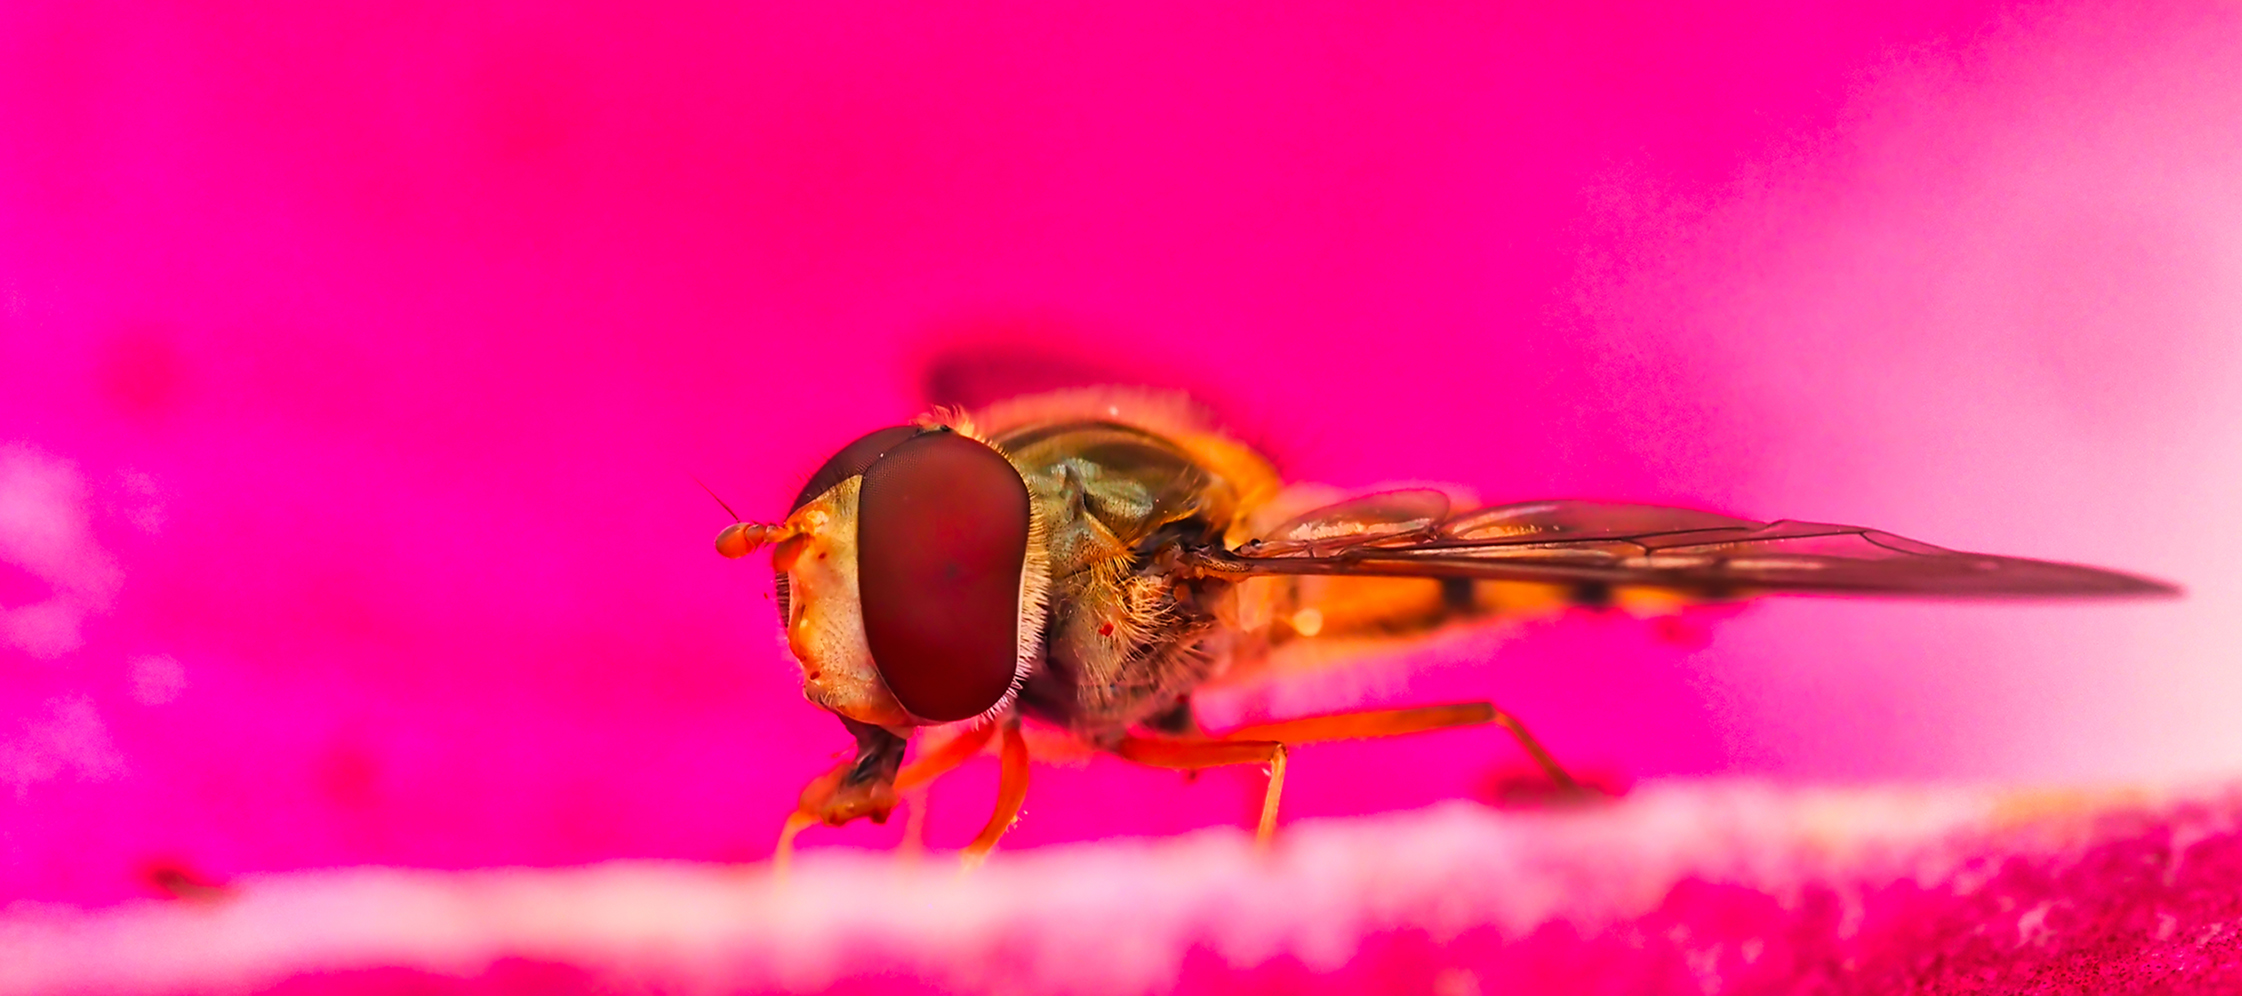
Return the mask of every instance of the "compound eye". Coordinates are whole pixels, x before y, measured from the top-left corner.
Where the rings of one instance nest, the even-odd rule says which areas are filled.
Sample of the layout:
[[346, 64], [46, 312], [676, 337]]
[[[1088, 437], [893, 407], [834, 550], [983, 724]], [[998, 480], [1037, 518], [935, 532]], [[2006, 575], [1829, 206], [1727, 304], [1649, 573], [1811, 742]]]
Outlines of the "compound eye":
[[797, 511], [842, 481], [861, 474], [881, 457], [886, 451], [918, 434], [921, 430], [912, 426], [894, 426], [869, 433], [850, 443], [830, 458], [811, 476], [797, 496], [789, 512]]
[[1011, 688], [1016, 660], [1022, 578], [1030, 523], [1029, 494], [1019, 474], [1003, 456], [975, 439], [937, 431], [896, 444], [864, 472], [858, 507], [858, 583], [864, 627], [873, 663], [899, 701], [913, 716], [946, 723], [979, 715], [999, 703]]
[[[918, 434], [921, 430], [912, 426], [896, 426], [874, 431], [856, 439], [831, 457], [812, 474], [793, 502], [789, 514], [800, 509], [844, 480], [862, 473], [892, 447]], [[776, 571], [775, 587], [778, 610], [782, 627], [791, 620], [791, 583], [782, 567]]]

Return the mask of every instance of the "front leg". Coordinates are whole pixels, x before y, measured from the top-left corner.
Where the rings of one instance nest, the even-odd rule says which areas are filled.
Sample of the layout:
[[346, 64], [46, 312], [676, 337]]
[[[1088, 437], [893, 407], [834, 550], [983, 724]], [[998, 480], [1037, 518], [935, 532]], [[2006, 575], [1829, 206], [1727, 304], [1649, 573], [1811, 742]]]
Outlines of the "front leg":
[[877, 823], [884, 823], [897, 802], [895, 782], [908, 741], [882, 727], [842, 717], [841, 722], [856, 737], [858, 753], [856, 759], [838, 766], [806, 787], [799, 801], [799, 811], [815, 814], [820, 822], [836, 827], [867, 816]]
[[1030, 754], [1016, 714], [1002, 719], [1001, 768], [999, 792], [994, 812], [982, 831], [961, 855], [968, 870], [979, 866], [995, 848], [998, 842], [1016, 821], [1028, 787]]
[[793, 840], [804, 828], [817, 823], [838, 827], [859, 818], [870, 818], [877, 823], [884, 823], [897, 803], [896, 779], [908, 741], [882, 727], [843, 717], [839, 719], [857, 740], [857, 758], [841, 764], [810, 782], [801, 793], [796, 810], [789, 816], [773, 854], [773, 865], [782, 873], [790, 861]]

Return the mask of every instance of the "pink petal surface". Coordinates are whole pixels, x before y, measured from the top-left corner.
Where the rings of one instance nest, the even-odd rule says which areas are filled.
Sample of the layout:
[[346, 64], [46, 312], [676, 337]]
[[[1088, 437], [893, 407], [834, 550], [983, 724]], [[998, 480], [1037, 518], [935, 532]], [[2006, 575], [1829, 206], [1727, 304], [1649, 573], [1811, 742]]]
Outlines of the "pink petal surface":
[[[443, 870], [761, 859], [794, 792], [846, 744], [832, 720], [802, 703], [771, 619], [768, 575], [708, 551], [722, 517], [694, 477], [752, 515], [777, 510], [835, 445], [946, 394], [1107, 377], [1194, 389], [1295, 476], [1352, 488], [1391, 480], [1456, 480], [1495, 500], [1571, 495], [1873, 525], [1941, 545], [2106, 564], [2182, 582], [2187, 601], [2117, 606], [1945, 606], [1797, 600], [1666, 620], [1569, 616], [1218, 704], [1244, 714], [1488, 697], [1525, 716], [1562, 757], [1614, 781], [1747, 774], [1785, 783], [2163, 784], [2242, 771], [2242, 588], [2242, 336], [2242, 17], [2232, 5], [1886, 4], [1841, 13], [1718, 4], [1563, 9], [1147, 6], [770, 9], [714, 4], [304, 6], [16, 3], [0, 13], [0, 898], [97, 910], [150, 895], [159, 876], [282, 883], [358, 866]], [[1241, 825], [1255, 804], [1250, 774], [1197, 780], [1101, 762], [1041, 769], [1013, 850]], [[1485, 731], [1303, 751], [1291, 774], [1288, 819], [1366, 818], [1484, 794], [1517, 757]], [[983, 761], [935, 790], [929, 836], [954, 847], [984, 818], [994, 772]], [[842, 868], [900, 831], [862, 826], [803, 838]], [[1360, 948], [1367, 979], [1439, 942], [1398, 934]], [[1587, 940], [1556, 963], [1619, 957]], [[1047, 858], [1096, 864], [1088, 844]]]
[[765, 869], [627, 860], [567, 869], [446, 872], [371, 867], [246, 877], [228, 895], [188, 902], [135, 901], [98, 912], [19, 906], [0, 925], [13, 956], [0, 972], [0, 992], [261, 990], [291, 993], [466, 990], [748, 992], [764, 990], [1154, 992], [1357, 992], [1370, 988], [1440, 992], [1780, 992], [1889, 989], [2087, 991], [2242, 985], [2242, 838], [2237, 797], [2226, 791], [2092, 798], [1960, 790], [1787, 790], [1736, 782], [1653, 785], [1625, 802], [1574, 813], [1504, 815], [1459, 802], [1407, 814], [1302, 823], [1269, 855], [1236, 830], [1055, 847], [999, 859], [970, 877], [943, 863], [829, 850], [777, 880]]

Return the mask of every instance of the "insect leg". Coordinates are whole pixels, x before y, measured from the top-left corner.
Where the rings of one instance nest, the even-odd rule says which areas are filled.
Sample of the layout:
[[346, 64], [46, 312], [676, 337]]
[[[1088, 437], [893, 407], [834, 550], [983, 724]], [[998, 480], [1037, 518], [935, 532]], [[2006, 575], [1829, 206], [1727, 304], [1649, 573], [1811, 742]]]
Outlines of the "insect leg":
[[1281, 797], [1286, 767], [1287, 753], [1285, 746], [1279, 743], [1270, 762], [1268, 784], [1256, 833], [1256, 845], [1264, 850], [1268, 847], [1275, 834], [1279, 803]]
[[1493, 721], [1510, 733], [1561, 789], [1568, 793], [1578, 793], [1583, 791], [1582, 787], [1527, 730], [1521, 721], [1506, 712], [1496, 709]]
[[993, 722], [964, 731], [930, 751], [920, 755], [901, 767], [894, 782], [897, 791], [906, 791], [923, 786], [949, 772], [981, 752], [996, 732], [998, 724]]
[[1207, 767], [1240, 764], [1268, 764], [1270, 769], [1270, 780], [1257, 829], [1257, 842], [1265, 846], [1274, 835], [1285, 770], [1286, 750], [1285, 744], [1264, 739], [1249, 740], [1235, 739], [1209, 740], [1144, 738], [1131, 736], [1122, 738], [1114, 752], [1124, 759], [1149, 766], [1193, 771]]
[[966, 869], [980, 865], [1016, 820], [1028, 789], [1029, 771], [1029, 753], [1017, 716], [1010, 716], [1003, 721], [1000, 783], [997, 804], [988, 823], [972, 843], [967, 846], [962, 856]]
[[1579, 786], [1517, 718], [1485, 701], [1404, 709], [1381, 710], [1310, 717], [1246, 726], [1225, 733], [1223, 738], [1296, 744], [1325, 741], [1372, 738], [1492, 723], [1505, 729], [1564, 791], [1577, 791]]
[[837, 827], [865, 816], [884, 824], [896, 803], [895, 782], [908, 741], [882, 728], [841, 717], [842, 722], [858, 740], [858, 757], [835, 767], [810, 782], [800, 794], [795, 810], [789, 815], [773, 854], [774, 868], [782, 874], [790, 862], [793, 839], [805, 827], [820, 822]]
[[1305, 717], [1246, 726], [1222, 733], [1220, 738], [1229, 740], [1275, 741], [1293, 745], [1338, 740], [1365, 739], [1477, 725], [1495, 721], [1502, 714], [1489, 703], [1475, 702], [1401, 709], [1378, 710]]
[[794, 838], [804, 829], [821, 821], [813, 814], [797, 809], [788, 816], [776, 845], [771, 859], [774, 876], [783, 882], [789, 872]]
[[907, 863], [915, 863], [925, 850], [925, 820], [928, 804], [928, 790], [922, 786], [916, 789], [899, 793], [899, 800], [906, 813], [906, 820], [898, 849], [900, 859]]
[[1267, 741], [1176, 739], [1148, 738], [1128, 736], [1121, 739], [1114, 751], [1119, 757], [1147, 766], [1183, 770], [1242, 764], [1266, 764], [1271, 762], [1281, 745]]
[[902, 848], [907, 856], [915, 856], [924, 850], [924, 826], [928, 783], [950, 772], [967, 760], [979, 754], [996, 732], [996, 723], [987, 723], [963, 731], [903, 765], [898, 772], [894, 783], [897, 792], [908, 812]]
[[848, 762], [837, 766], [809, 783], [802, 791], [795, 809], [788, 814], [771, 859], [775, 875], [783, 879], [790, 866], [794, 839], [809, 826], [823, 822], [822, 812], [837, 791], [841, 781], [854, 763]]

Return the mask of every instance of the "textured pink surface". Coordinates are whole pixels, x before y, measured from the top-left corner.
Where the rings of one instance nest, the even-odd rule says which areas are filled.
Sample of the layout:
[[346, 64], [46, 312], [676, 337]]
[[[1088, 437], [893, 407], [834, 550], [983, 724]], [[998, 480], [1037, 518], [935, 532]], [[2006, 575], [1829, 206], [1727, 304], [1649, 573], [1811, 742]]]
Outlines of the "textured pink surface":
[[[1339, 690], [1378, 702], [1490, 696], [1528, 717], [1564, 757], [1623, 778], [1740, 771], [1796, 778], [2110, 780], [2235, 770], [2242, 757], [2235, 496], [2241, 488], [2242, 28], [2235, 8], [1879, 4], [1822, 15], [1784, 6], [1238, 11], [1198, 5], [996, 9], [560, 6], [14, 5], [0, 9], [0, 884], [0, 896], [99, 904], [145, 893], [158, 865], [210, 877], [364, 863], [443, 867], [763, 856], [792, 794], [846, 739], [798, 697], [767, 605], [768, 575], [708, 551], [722, 516], [691, 479], [767, 513], [841, 440], [914, 411], [932, 369], [1032, 380], [973, 360], [1031, 343], [1041, 364], [1198, 389], [1298, 477], [1348, 485], [1431, 476], [1503, 497], [1608, 496], [1877, 525], [1942, 545], [2107, 563], [2187, 584], [2187, 603], [2112, 607], [1945, 607], [1790, 601], [1665, 629], [1624, 618], [1570, 618]], [[1240, 823], [1253, 786], [1097, 764], [1039, 772], [1017, 846]], [[1467, 795], [1511, 754], [1493, 733], [1306, 752], [1292, 768], [1289, 816], [1369, 814]], [[936, 792], [931, 836], [954, 846], [982, 819], [994, 773], [981, 765]], [[809, 835], [810, 846], [892, 842], [895, 828]]]
[[1786, 790], [1736, 781], [1652, 783], [1626, 802], [1568, 813], [1500, 814], [1463, 802], [1402, 814], [1296, 823], [1271, 854], [1253, 855], [1246, 832], [1224, 828], [1153, 840], [1068, 845], [1002, 855], [973, 875], [871, 852], [828, 849], [776, 881], [765, 868], [652, 862], [458, 872], [364, 868], [244, 877], [229, 894], [184, 902], [136, 901], [94, 911], [21, 907], [0, 915], [0, 994], [77, 990], [266, 991], [299, 995], [395, 992], [1062, 992], [1101, 996], [1160, 992], [1409, 993], [2230, 992], [2242, 986], [2242, 837], [2234, 788], [2093, 798], [1954, 790]]

